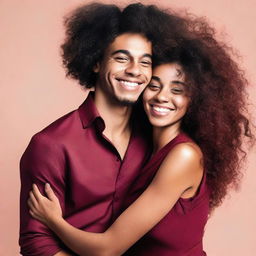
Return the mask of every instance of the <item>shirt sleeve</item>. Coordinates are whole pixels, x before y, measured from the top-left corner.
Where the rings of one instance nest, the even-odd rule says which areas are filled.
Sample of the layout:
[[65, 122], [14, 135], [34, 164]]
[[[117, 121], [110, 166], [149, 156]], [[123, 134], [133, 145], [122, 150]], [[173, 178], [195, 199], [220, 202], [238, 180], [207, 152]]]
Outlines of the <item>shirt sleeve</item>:
[[21, 254], [25, 256], [46, 256], [53, 255], [63, 249], [63, 245], [55, 235], [43, 224], [31, 217], [27, 202], [30, 191], [33, 183], [37, 184], [41, 192], [44, 194], [44, 186], [46, 182], [50, 183], [58, 198], [59, 198], [62, 209], [64, 209], [65, 195], [65, 164], [64, 151], [59, 144], [54, 139], [44, 134], [36, 134], [31, 140], [21, 159], [20, 164], [21, 189], [20, 198], [20, 233], [19, 242], [21, 249]]

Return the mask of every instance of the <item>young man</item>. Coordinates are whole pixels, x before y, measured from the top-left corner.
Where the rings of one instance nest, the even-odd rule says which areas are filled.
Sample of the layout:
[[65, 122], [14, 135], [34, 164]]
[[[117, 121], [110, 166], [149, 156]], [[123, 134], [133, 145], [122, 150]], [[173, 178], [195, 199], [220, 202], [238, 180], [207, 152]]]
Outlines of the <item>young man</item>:
[[95, 92], [91, 92], [84, 103], [76, 110], [59, 119], [33, 137], [21, 160], [21, 196], [20, 243], [22, 255], [71, 255], [67, 248], [43, 225], [30, 216], [27, 204], [28, 194], [34, 182], [43, 190], [45, 183], [50, 183], [60, 200], [65, 218], [74, 226], [88, 231], [103, 232], [120, 213], [123, 200], [140, 170], [149, 157], [150, 147], [138, 122], [132, 122], [132, 106], [151, 79], [152, 65], [152, 52], [160, 51], [165, 34], [165, 29], [159, 30], [161, 26], [170, 20], [170, 16], [153, 6], [144, 6], [140, 4], [133, 4], [128, 6], [122, 11], [114, 5], [93, 4], [79, 8], [70, 15], [65, 24], [67, 29], [67, 38], [62, 47], [63, 51], [63, 60], [68, 75], [78, 80], [80, 84], [88, 88], [94, 87]]

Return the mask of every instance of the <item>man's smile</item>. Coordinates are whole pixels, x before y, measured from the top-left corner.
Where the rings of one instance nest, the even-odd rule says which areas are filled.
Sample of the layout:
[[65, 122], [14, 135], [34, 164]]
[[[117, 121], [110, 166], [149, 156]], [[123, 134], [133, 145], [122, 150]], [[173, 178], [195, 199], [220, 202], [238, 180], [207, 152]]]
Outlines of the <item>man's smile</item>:
[[120, 84], [120, 85], [126, 89], [131, 90], [137, 89], [139, 86], [143, 84], [143, 82], [141, 81], [136, 80], [136, 81], [119, 78], [116, 78], [116, 79]]

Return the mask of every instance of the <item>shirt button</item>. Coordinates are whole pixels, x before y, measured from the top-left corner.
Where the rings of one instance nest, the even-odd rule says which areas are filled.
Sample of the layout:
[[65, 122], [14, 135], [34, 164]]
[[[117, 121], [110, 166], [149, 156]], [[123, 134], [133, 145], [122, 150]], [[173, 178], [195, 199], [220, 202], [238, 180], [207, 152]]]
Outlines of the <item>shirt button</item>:
[[116, 160], [118, 162], [121, 160], [117, 157]]

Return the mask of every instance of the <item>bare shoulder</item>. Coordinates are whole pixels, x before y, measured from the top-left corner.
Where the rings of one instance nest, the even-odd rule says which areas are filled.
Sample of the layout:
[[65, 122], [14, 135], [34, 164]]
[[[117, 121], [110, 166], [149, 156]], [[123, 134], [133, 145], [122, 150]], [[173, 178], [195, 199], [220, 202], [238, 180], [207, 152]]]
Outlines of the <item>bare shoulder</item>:
[[175, 156], [176, 157], [180, 157], [184, 160], [193, 161], [199, 161], [202, 159], [203, 155], [201, 150], [199, 146], [196, 144], [192, 142], [186, 142], [184, 143], [180, 143], [175, 146], [169, 153], [167, 157]]
[[188, 142], [184, 143], [181, 143], [177, 145], [169, 152], [161, 165], [159, 175], [167, 180], [169, 176], [172, 179], [184, 181], [187, 187], [193, 186], [199, 183], [202, 177], [203, 171], [203, 155], [198, 145], [192, 142]]
[[192, 142], [186, 142], [184, 143], [180, 143], [175, 146], [167, 155], [165, 160], [169, 162], [169, 161], [173, 161], [182, 163], [186, 164], [197, 163], [201, 163], [203, 156], [201, 149], [200, 150], [199, 146]]

